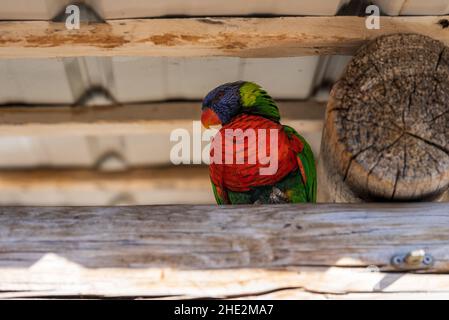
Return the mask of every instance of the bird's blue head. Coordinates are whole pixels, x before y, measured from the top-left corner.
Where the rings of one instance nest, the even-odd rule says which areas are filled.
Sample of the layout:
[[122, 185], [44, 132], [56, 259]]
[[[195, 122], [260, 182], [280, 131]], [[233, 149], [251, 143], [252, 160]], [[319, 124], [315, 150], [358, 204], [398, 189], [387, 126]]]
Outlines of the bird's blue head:
[[201, 121], [203, 125], [207, 128], [212, 125], [225, 125], [231, 121], [237, 115], [243, 113], [261, 116], [276, 122], [280, 121], [279, 111], [274, 101], [265, 90], [255, 83], [246, 81], [237, 81], [239, 82], [228, 83], [221, 85], [209, 92], [203, 101]]
[[209, 92], [203, 100], [201, 122], [207, 128], [214, 125], [225, 125], [235, 116], [241, 112], [241, 99], [240, 88], [246, 82], [240, 81], [221, 85]]

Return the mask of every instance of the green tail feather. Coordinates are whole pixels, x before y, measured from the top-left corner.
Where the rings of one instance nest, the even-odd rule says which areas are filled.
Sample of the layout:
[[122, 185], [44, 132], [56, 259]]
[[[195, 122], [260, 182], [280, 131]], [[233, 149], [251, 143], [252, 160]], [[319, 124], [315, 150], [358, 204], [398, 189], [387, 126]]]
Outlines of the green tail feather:
[[211, 183], [215, 199], [218, 205], [221, 205], [226, 204], [225, 198], [224, 200], [220, 195], [219, 195], [215, 185], [211, 180]]

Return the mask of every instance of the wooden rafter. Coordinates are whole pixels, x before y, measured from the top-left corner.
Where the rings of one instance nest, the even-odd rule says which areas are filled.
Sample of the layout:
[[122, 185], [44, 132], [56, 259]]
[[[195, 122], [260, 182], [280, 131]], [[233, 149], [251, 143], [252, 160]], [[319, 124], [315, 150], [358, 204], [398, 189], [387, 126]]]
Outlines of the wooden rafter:
[[[55, 133], [62, 135], [79, 135], [136, 134], [160, 132], [168, 132], [173, 129], [178, 128], [192, 129], [192, 121], [200, 121], [201, 102], [163, 102], [165, 103], [137, 104], [117, 106], [79, 107], [33, 106], [29, 107], [6, 107], [0, 108], [0, 135], [46, 135]], [[310, 101], [280, 101], [279, 106], [284, 123], [291, 125], [301, 132], [321, 132], [325, 109], [325, 103]]]
[[40, 169], [4, 170], [0, 171], [0, 205], [97, 205], [188, 204], [210, 204], [214, 203], [207, 166], [193, 166], [181, 165], [179, 166], [152, 168], [139, 168], [122, 171], [101, 171], [85, 169]]
[[448, 20], [448, 16], [404, 17], [382, 17], [380, 30], [368, 30], [365, 25], [365, 17], [292, 17], [270, 18], [202, 18], [176, 19], [143, 19], [111, 20], [104, 23], [82, 24], [80, 30], [66, 30], [64, 23], [58, 23], [38, 21], [28, 22], [0, 22], [0, 58], [74, 57], [79, 56], [211, 56], [259, 57], [282, 57], [307, 55], [352, 54], [364, 43], [378, 36], [395, 33], [417, 33], [426, 35], [449, 44], [449, 34], [440, 21]]

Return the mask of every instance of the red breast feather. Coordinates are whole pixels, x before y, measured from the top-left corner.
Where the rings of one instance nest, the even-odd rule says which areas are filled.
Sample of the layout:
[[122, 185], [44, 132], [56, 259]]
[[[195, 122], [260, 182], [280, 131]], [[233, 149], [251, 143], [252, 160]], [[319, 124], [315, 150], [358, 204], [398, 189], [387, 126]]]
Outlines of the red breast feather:
[[[211, 159], [210, 170], [211, 181], [217, 186], [225, 188], [232, 191], [239, 192], [249, 191], [252, 187], [273, 185], [294, 170], [298, 169], [296, 154], [302, 150], [303, 146], [299, 139], [290, 138], [284, 131], [282, 125], [263, 117], [254, 115], [243, 114], [236, 117], [233, 121], [222, 127], [213, 140], [211, 144], [211, 150], [210, 155]], [[278, 137], [277, 149], [278, 153], [278, 163], [277, 170], [274, 174], [266, 175], [260, 175], [260, 169], [269, 167], [270, 163], [266, 164], [266, 159], [261, 161], [258, 156], [258, 146], [266, 147], [266, 152], [261, 153], [270, 157], [272, 150], [270, 150], [270, 129], [276, 130]], [[236, 139], [234, 135], [226, 134], [226, 129], [240, 129], [244, 131], [247, 129], [253, 129], [256, 143], [250, 143], [249, 139]], [[230, 164], [225, 163], [225, 155], [233, 154], [233, 160]], [[221, 163], [215, 163], [214, 159], [220, 159], [214, 152], [221, 152]], [[237, 164], [236, 160], [240, 157], [244, 159], [243, 164]], [[266, 138], [264, 142], [261, 136], [261, 131], [258, 130], [264, 130]], [[255, 159], [255, 163], [249, 164], [248, 159]]]

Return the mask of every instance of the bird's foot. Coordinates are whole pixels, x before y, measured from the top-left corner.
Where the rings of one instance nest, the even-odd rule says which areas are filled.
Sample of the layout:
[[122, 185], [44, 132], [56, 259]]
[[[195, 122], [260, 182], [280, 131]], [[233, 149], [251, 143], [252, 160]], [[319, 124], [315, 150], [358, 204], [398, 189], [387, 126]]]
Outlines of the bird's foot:
[[275, 187], [274, 186], [270, 195], [269, 200], [270, 204], [280, 204], [289, 203], [289, 200], [287, 195], [278, 188]]

